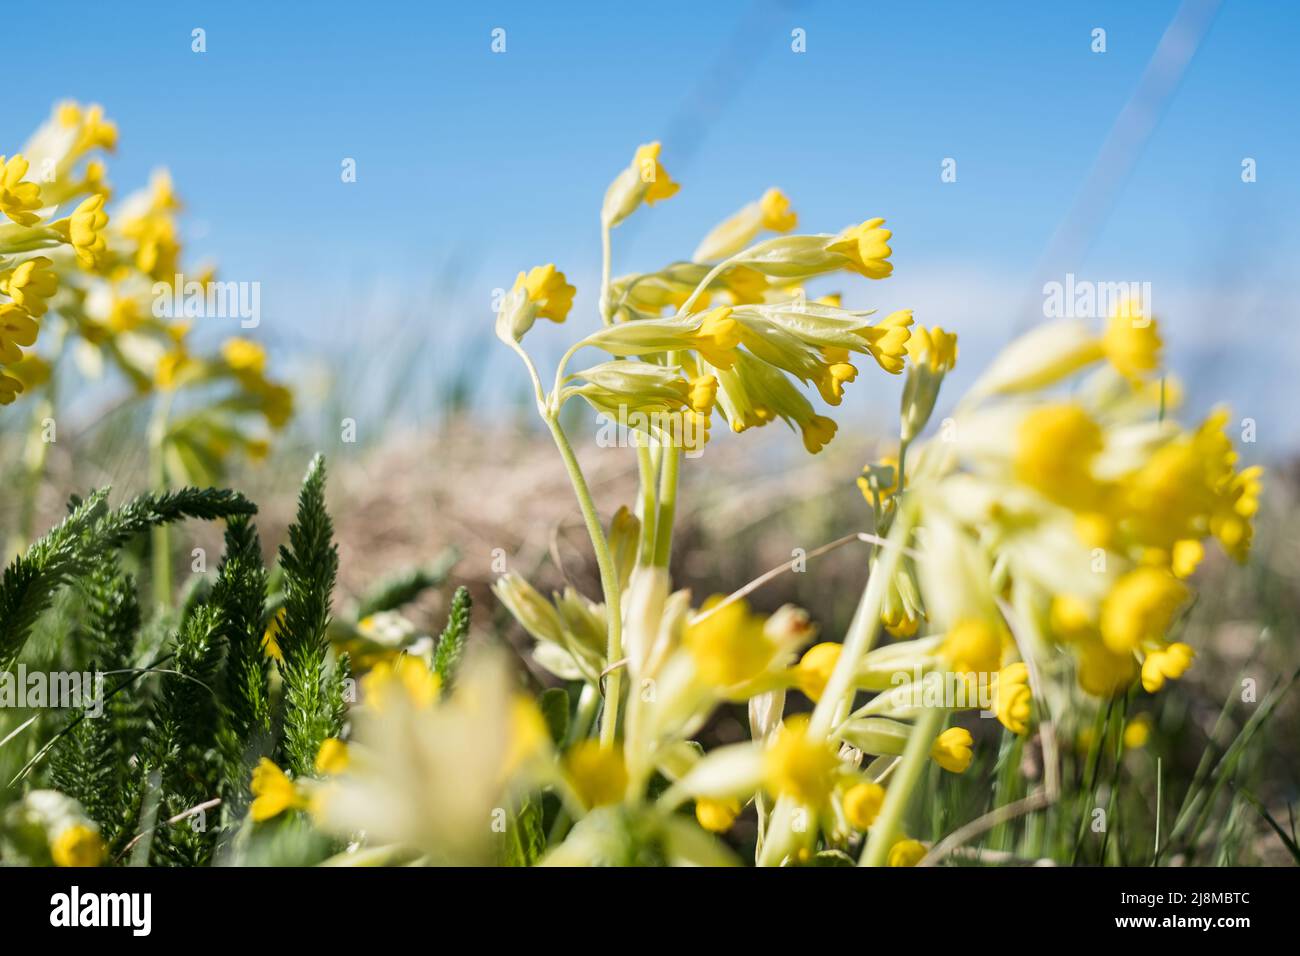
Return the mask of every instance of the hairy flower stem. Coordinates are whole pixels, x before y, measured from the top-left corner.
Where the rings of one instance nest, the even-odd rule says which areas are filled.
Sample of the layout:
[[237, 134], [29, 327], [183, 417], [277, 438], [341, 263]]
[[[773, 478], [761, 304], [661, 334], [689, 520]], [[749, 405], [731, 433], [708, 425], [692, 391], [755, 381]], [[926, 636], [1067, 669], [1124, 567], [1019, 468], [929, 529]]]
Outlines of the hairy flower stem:
[[816, 737], [825, 737], [831, 732], [836, 714], [852, 690], [853, 677], [862, 659], [871, 648], [879, 631], [881, 610], [887, 587], [899, 565], [912, 521], [909, 511], [900, 500], [900, 508], [877, 566], [869, 578], [845, 639], [839, 659], [815, 708], [809, 724], [809, 733]]
[[927, 764], [932, 744], [947, 716], [947, 711], [941, 708], [927, 708], [918, 716], [909, 737], [900, 762], [887, 788], [884, 802], [876, 821], [872, 824], [860, 861], [863, 866], [881, 866], [887, 862], [889, 851], [896, 841], [914, 789]]
[[[620, 587], [607, 541], [590, 490], [571, 446], [556, 416], [548, 415], [545, 419], [564, 463], [582, 512], [598, 565], [607, 617], [607, 666], [618, 664], [622, 658]], [[600, 741], [603, 746], [611, 747], [615, 741], [621, 688], [621, 668], [615, 667], [609, 672], [605, 692], [606, 702], [601, 714]]]
[[658, 472], [652, 452], [648, 445], [638, 444], [637, 449], [640, 485], [639, 494], [639, 517], [641, 521], [637, 563], [642, 566], [649, 566], [653, 564], [657, 520], [656, 509], [656, 488]]
[[667, 569], [671, 556], [672, 539], [681, 455], [681, 450], [666, 445], [660, 478], [658, 512], [655, 522], [655, 542], [654, 565]]
[[[871, 648], [879, 629], [881, 610], [886, 589], [899, 564], [912, 521], [910, 511], [901, 507], [880, 559], [868, 580], [844, 641], [840, 656], [809, 722], [808, 733], [811, 738], [819, 740], [828, 738], [837, 720], [851, 705], [853, 676], [861, 660]], [[797, 849], [799, 838], [794, 829], [797, 806], [788, 798], [782, 797], [772, 811], [758, 865], [775, 866]]]

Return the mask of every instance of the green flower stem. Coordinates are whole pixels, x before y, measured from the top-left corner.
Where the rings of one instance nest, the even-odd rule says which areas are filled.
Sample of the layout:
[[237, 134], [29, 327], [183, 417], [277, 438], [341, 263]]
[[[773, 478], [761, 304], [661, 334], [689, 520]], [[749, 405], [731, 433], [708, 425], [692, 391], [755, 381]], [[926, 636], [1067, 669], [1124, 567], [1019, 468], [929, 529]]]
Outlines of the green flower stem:
[[901, 499], [900, 509], [887, 539], [889, 543], [869, 578], [845, 639], [839, 659], [815, 708], [809, 726], [809, 734], [819, 738], [828, 736], [833, 727], [835, 715], [848, 695], [853, 693], [853, 677], [862, 659], [871, 648], [879, 631], [881, 610], [887, 588], [901, 561], [902, 553], [911, 525], [911, 517]]
[[889, 851], [896, 841], [914, 789], [927, 765], [932, 744], [947, 717], [947, 711], [940, 708], [929, 708], [924, 710], [915, 722], [897, 769], [889, 783], [879, 815], [870, 829], [860, 862], [863, 866], [883, 866], [887, 861]]
[[[837, 718], [852, 701], [853, 677], [861, 660], [870, 649], [879, 630], [880, 615], [886, 588], [901, 559], [902, 550], [911, 526], [911, 514], [903, 507], [889, 533], [888, 544], [870, 576], [851, 623], [838, 661], [809, 722], [808, 734], [814, 739], [828, 739]], [[792, 828], [796, 806], [789, 798], [782, 797], [773, 810], [758, 863], [763, 866], [776, 866], [797, 847], [798, 839]]]
[[672, 538], [681, 456], [681, 451], [674, 447], [664, 446], [664, 457], [660, 479], [658, 512], [655, 523], [655, 540], [654, 565], [667, 569], [671, 556]]
[[601, 235], [602, 247], [602, 270], [600, 291], [599, 308], [602, 321], [606, 327], [612, 324], [610, 296], [611, 254], [611, 243], [610, 228], [602, 223]]
[[[606, 538], [590, 490], [571, 446], [558, 421], [558, 415], [547, 415], [545, 419], [563, 460], [581, 509], [595, 554], [600, 575], [607, 617], [607, 666], [615, 665], [622, 659], [620, 587]], [[600, 740], [603, 746], [612, 746], [616, 735], [621, 685], [621, 668], [615, 667], [608, 674], [605, 705], [601, 713]]]
[[637, 449], [640, 486], [639, 491], [641, 527], [639, 541], [637, 563], [642, 566], [650, 566], [653, 562], [657, 521], [656, 508], [656, 494], [657, 470], [651, 450], [648, 445], [638, 444]]

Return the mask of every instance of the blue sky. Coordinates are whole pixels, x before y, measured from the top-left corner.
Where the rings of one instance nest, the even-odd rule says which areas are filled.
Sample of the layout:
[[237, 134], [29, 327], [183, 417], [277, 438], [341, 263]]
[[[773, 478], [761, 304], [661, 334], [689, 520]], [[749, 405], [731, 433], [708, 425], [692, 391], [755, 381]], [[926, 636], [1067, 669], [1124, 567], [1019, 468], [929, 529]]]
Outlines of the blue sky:
[[[665, 166], [684, 187], [677, 197], [631, 220], [616, 236], [616, 271], [641, 270], [687, 254], [712, 223], [775, 184], [789, 192], [807, 230], [832, 231], [868, 216], [886, 216], [895, 232], [894, 279], [845, 289], [849, 303], [917, 308], [918, 320], [957, 328], [974, 360], [1020, 321], [1044, 248], [1066, 214], [1179, 4], [1175, 2], [660, 2], [652, 4], [235, 3], [29, 4], [6, 12], [6, 33], [29, 39], [6, 57], [6, 108], [0, 116], [0, 144], [12, 151], [60, 97], [99, 101], [119, 124], [122, 142], [109, 172], [121, 191], [143, 181], [153, 166], [168, 165], [186, 202], [192, 253], [219, 260], [224, 277], [263, 282], [263, 333], [273, 341], [322, 350], [392, 332], [467, 342], [490, 323], [490, 292], [536, 262], [555, 261], [580, 285], [579, 308], [592, 307], [598, 262], [597, 210], [603, 189], [641, 141], [663, 139]], [[1197, 380], [1238, 402], [1262, 403], [1261, 388], [1294, 388], [1300, 359], [1294, 263], [1300, 251], [1296, 47], [1300, 14], [1290, 3], [1225, 2], [1083, 253], [1058, 266], [1088, 279], [1153, 281], [1157, 309]], [[1241, 158], [1257, 160], [1258, 182], [1241, 183]], [[344, 157], [357, 160], [358, 182], [339, 181]], [[957, 160], [958, 182], [940, 182], [940, 163]], [[194, 27], [206, 29], [207, 53], [190, 51]], [[807, 53], [791, 52], [791, 30], [806, 30]], [[1094, 27], [1107, 30], [1105, 54], [1089, 49]], [[506, 53], [491, 52], [491, 30], [506, 30]], [[1261, 357], [1253, 347], [1266, 329], [1273, 345]]]

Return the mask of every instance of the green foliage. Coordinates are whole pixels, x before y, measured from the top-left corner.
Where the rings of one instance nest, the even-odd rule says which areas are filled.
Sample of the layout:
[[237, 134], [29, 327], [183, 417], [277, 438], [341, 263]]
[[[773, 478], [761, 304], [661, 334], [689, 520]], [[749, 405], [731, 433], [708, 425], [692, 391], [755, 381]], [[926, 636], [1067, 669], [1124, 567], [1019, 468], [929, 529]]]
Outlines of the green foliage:
[[83, 583], [86, 612], [82, 625], [83, 636], [92, 654], [88, 671], [102, 675], [102, 713], [89, 717], [80, 712], [70, 714], [50, 753], [50, 780], [56, 788], [78, 800], [99, 826], [110, 844], [116, 842], [127, 824], [128, 760], [136, 752], [144, 727], [140, 697], [120, 692], [135, 678], [131, 668], [136, 634], [139, 630], [141, 617], [133, 579], [123, 574], [115, 558], [109, 558], [87, 576]]
[[[171, 667], [162, 674], [145, 753], [145, 767], [158, 772], [163, 794], [159, 816], [166, 821], [216, 797], [220, 763], [214, 746], [220, 708], [215, 690], [221, 662], [221, 614], [213, 605], [202, 605], [184, 620], [173, 641]], [[181, 865], [197, 865], [208, 862], [215, 844], [207, 833], [187, 825], [160, 827], [153, 844], [154, 859]]]
[[380, 612], [394, 610], [416, 599], [427, 590], [441, 586], [446, 580], [457, 559], [455, 549], [448, 549], [433, 564], [406, 569], [381, 579], [375, 586], [368, 590], [358, 603], [355, 616], [358, 620]]
[[433, 658], [434, 668], [440, 679], [443, 688], [449, 690], [454, 684], [456, 676], [464, 651], [464, 646], [468, 635], [472, 605], [472, 601], [468, 588], [460, 587], [454, 594], [447, 623], [440, 637]]
[[229, 490], [185, 488], [174, 492], [141, 495], [117, 511], [106, 508], [107, 489], [101, 489], [77, 504], [62, 522], [9, 565], [0, 579], [0, 669], [9, 669], [17, 659], [37, 619], [50, 607], [58, 590], [89, 573], [103, 558], [146, 529], [190, 517], [213, 519], [256, 513], [256, 507], [241, 495]]
[[285, 712], [282, 751], [288, 768], [297, 776], [311, 775], [321, 742], [339, 732], [338, 681], [331, 680], [327, 670], [329, 646], [326, 633], [330, 617], [331, 597], [337, 574], [338, 554], [332, 539], [333, 527], [324, 502], [326, 471], [322, 456], [313, 458], [300, 492], [296, 520], [289, 530], [289, 544], [280, 548], [280, 561], [284, 571], [284, 619], [277, 633], [283, 657]]

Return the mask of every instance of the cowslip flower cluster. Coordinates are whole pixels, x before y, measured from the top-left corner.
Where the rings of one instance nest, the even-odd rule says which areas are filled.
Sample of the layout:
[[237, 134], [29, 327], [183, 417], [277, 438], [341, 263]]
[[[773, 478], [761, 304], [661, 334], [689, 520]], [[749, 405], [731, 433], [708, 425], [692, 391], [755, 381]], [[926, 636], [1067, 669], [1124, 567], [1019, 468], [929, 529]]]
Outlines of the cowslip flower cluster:
[[124, 404], [148, 400], [155, 406], [150, 438], [155, 475], [165, 475], [166, 483], [215, 484], [232, 454], [258, 459], [267, 455], [271, 433], [284, 427], [293, 412], [293, 395], [287, 386], [268, 375], [266, 353], [260, 344], [236, 334], [213, 349], [196, 347], [194, 329], [204, 303], [220, 285], [211, 267], [186, 275], [183, 269], [183, 245], [177, 218], [182, 204], [165, 169], [154, 172], [148, 186], [115, 200], [103, 156], [116, 148], [118, 130], [98, 105], [60, 103], [19, 152], [0, 159], [0, 405], [25, 396], [35, 403], [35, 422], [52, 415], [60, 381], [72, 363], [83, 378], [100, 379], [111, 368], [129, 387]]
[[[806, 861], [816, 845], [843, 849], [862, 839], [886, 804], [886, 780], [910, 744], [916, 714], [994, 707], [1007, 726], [1022, 731], [1030, 709], [1027, 678], [1013, 667], [997, 687], [974, 688], [961, 669], [969, 662], [945, 656], [942, 637], [879, 649], [860, 657], [843, 687], [831, 679], [842, 659], [839, 642], [813, 643], [817, 631], [807, 612], [788, 605], [769, 616], [756, 614], [740, 596], [712, 598], [697, 607], [688, 589], [674, 589], [668, 570], [678, 471], [689, 429], [672, 427], [673, 416], [703, 423], [703, 441], [714, 409], [736, 433], [781, 419], [800, 433], [806, 451], [815, 453], [834, 437], [837, 425], [813, 403], [838, 406], [858, 371], [853, 356], [867, 356], [888, 374], [906, 374], [903, 404], [905, 442], [925, 427], [944, 376], [956, 359], [956, 339], [939, 328], [914, 330], [909, 309], [874, 320], [873, 313], [843, 309], [837, 296], [810, 299], [803, 286], [810, 279], [839, 271], [879, 280], [891, 274], [889, 232], [877, 218], [834, 234], [790, 235], [799, 221], [785, 195], [774, 188], [726, 219], [702, 241], [691, 259], [658, 270], [610, 278], [611, 231], [639, 208], [677, 193], [655, 143], [641, 148], [608, 189], [602, 216], [603, 262], [599, 329], [569, 347], [549, 391], [521, 343], [538, 318], [565, 320], [575, 291], [551, 264], [520, 274], [497, 317], [497, 335], [521, 357], [533, 381], [539, 412], [548, 424], [574, 484], [600, 566], [603, 599], [594, 601], [570, 587], [547, 598], [516, 573], [505, 574], [493, 587], [498, 598], [534, 640], [534, 661], [557, 677], [584, 685], [561, 765], [580, 805], [565, 839], [549, 851], [548, 862], [568, 864], [616, 861], [629, 827], [660, 847], [664, 859], [734, 863], [731, 853], [705, 834], [726, 832], [751, 801], [760, 816], [759, 863]], [[636, 445], [642, 485], [635, 501], [603, 522], [557, 415], [574, 396], [645, 437]], [[749, 705], [751, 740], [703, 754], [692, 741], [713, 712], [727, 702]], [[927, 742], [925, 756], [947, 772], [962, 773], [971, 764], [973, 737], [955, 726]], [[959, 691], [959, 701], [923, 695], [925, 677], [946, 677]], [[818, 705], [812, 717], [784, 717], [787, 696], [797, 691]], [[568, 372], [569, 361], [586, 347], [605, 352], [610, 358], [579, 372]], [[887, 847], [898, 865], [916, 863], [915, 842], [900, 838]], [[868, 706], [854, 710], [842, 699], [850, 688], [875, 694]], [[687, 802], [694, 805], [694, 835], [676, 810]], [[669, 788], [652, 798], [654, 781], [663, 779]]]

